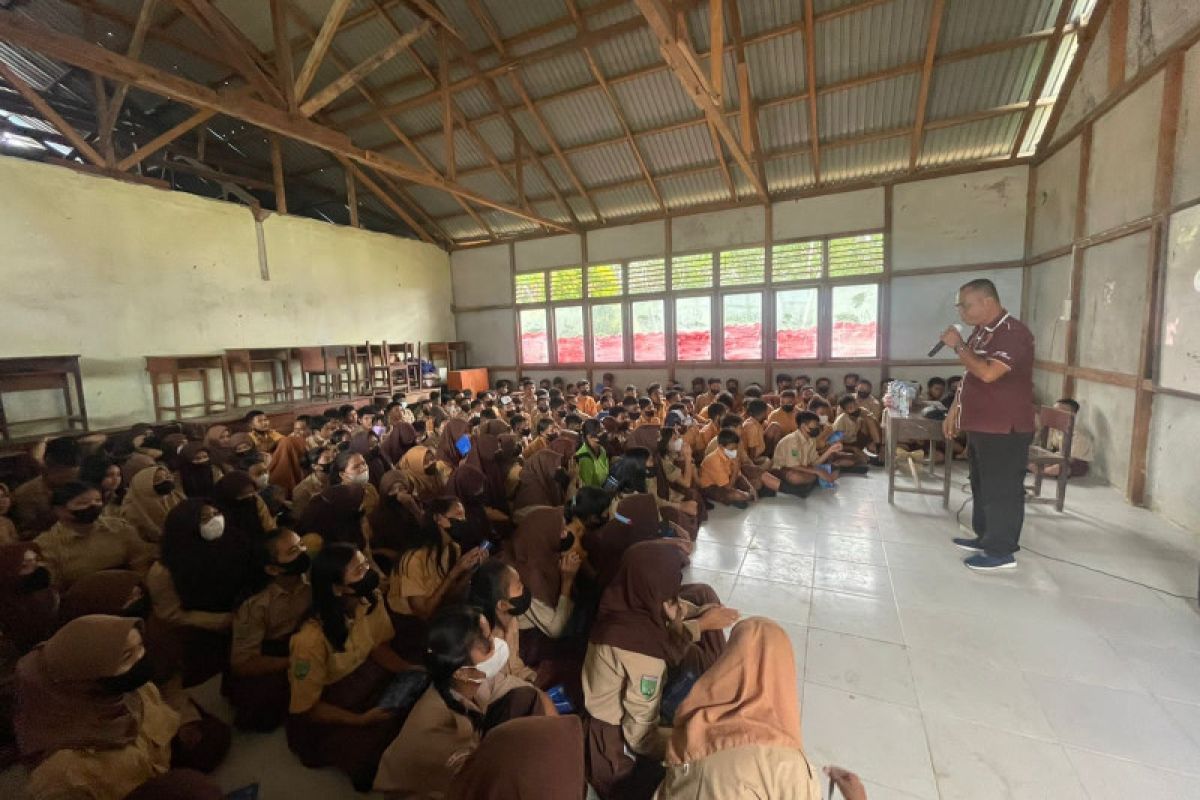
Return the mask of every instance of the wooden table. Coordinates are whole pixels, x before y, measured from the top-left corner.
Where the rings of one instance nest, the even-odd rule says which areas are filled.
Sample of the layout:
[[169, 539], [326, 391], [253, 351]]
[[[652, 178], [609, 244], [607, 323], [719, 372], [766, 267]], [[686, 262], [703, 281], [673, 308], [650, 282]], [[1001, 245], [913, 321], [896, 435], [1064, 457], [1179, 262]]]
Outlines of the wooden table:
[[[886, 451], [885, 458], [888, 477], [888, 502], [893, 504], [895, 492], [929, 495], [940, 495], [943, 500], [943, 508], [948, 508], [951, 482], [952, 463], [950, 446], [946, 448], [946, 456], [943, 462], [942, 489], [923, 489], [916, 475], [917, 484], [915, 488], [896, 488], [895, 479], [897, 465], [895, 453], [899, 442], [908, 441], [946, 442], [942, 427], [942, 421], [919, 416], [901, 417], [885, 414], [884, 425], [886, 432]], [[929, 457], [930, 471], [932, 468], [932, 452]]]
[[452, 370], [447, 373], [447, 387], [453, 390], [470, 390], [476, 395], [489, 389], [489, 374], [487, 368], [472, 368], [474, 369]]
[[[197, 408], [203, 409], [202, 416], [207, 416], [220, 411], [228, 411], [230, 404], [225, 378], [226, 362], [224, 354], [189, 354], [185, 355], [146, 356], [146, 369], [150, 376], [154, 409], [157, 422], [164, 419], [163, 412], [172, 410], [175, 419], [182, 419], [182, 411]], [[179, 386], [181, 381], [197, 381], [201, 383], [202, 403], [181, 404]], [[170, 383], [173, 388], [174, 404], [163, 406], [160, 401], [160, 383]], [[221, 390], [218, 398], [211, 397], [209, 370], [215, 370], [220, 378]]]
[[[83, 431], [88, 429], [87, 415], [79, 362], [80, 355], [69, 355], [20, 357], [0, 359], [0, 436], [5, 442], [10, 439], [9, 426], [65, 421], [68, 430], [74, 430], [77, 424]], [[3, 394], [26, 391], [51, 390], [61, 390], [65, 405], [65, 415], [26, 420], [8, 421], [3, 406]], [[73, 382], [78, 409], [76, 414], [71, 389]]]
[[449, 341], [445, 342], [428, 342], [427, 347], [429, 361], [436, 366], [439, 358], [444, 360], [448, 371], [464, 368], [467, 363], [467, 343], [463, 341]]
[[[268, 403], [294, 399], [294, 390], [291, 371], [292, 349], [287, 347], [272, 348], [226, 349], [225, 356], [234, 406], [240, 405], [239, 398], [248, 397], [250, 405], [254, 405], [260, 396], [268, 397]], [[255, 391], [254, 374], [256, 368], [270, 372], [271, 388], [259, 391]], [[248, 392], [238, 392], [237, 377], [239, 373], [245, 374], [248, 385]]]

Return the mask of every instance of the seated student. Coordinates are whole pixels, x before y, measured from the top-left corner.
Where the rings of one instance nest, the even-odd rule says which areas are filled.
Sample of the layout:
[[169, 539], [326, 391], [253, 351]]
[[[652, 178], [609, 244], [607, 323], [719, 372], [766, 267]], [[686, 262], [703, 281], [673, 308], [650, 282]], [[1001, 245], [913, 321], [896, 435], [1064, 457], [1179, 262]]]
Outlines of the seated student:
[[199, 498], [208, 500], [224, 515], [226, 523], [229, 527], [252, 539], [258, 539], [277, 527], [277, 522], [263, 499], [259, 496], [258, 489], [259, 484], [249, 471], [235, 470], [228, 473], [218, 481], [210, 498]]
[[599, 405], [595, 398], [591, 395], [591, 388], [590, 383], [586, 380], [582, 380], [577, 384], [578, 392], [576, 402], [577, 407], [579, 411], [589, 417], [595, 417], [599, 411]]
[[607, 454], [604, 447], [604, 436], [603, 425], [598, 419], [585, 422], [581, 430], [582, 442], [573, 456], [578, 464], [578, 473], [581, 484], [586, 486], [603, 487], [608, 477], [609, 469]]
[[31, 800], [57, 800], [61, 798], [88, 798], [92, 800], [120, 800], [151, 779], [171, 776], [173, 767], [213, 771], [229, 749], [228, 729], [205, 720], [182, 726], [180, 715], [166, 703], [151, 680], [152, 669], [146, 655], [141, 621], [127, 617], [88, 615], [72, 620], [47, 641], [21, 659], [16, 668], [16, 707], [14, 722], [21, 757], [32, 767], [26, 791]]
[[[677, 681], [694, 679], [717, 659], [724, 645], [723, 629], [737, 620], [737, 612], [715, 603], [702, 610], [683, 598], [682, 573], [688, 557], [674, 540], [635, 543], [625, 552], [616, 575], [604, 591], [590, 636], [582, 677], [588, 721], [587, 735], [589, 782], [603, 800], [649, 798], [663, 776], [661, 765], [671, 730], [660, 725], [663, 696]], [[709, 587], [698, 587], [708, 599], [716, 596]]]
[[775, 376], [776, 394], [781, 395], [786, 391], [794, 391], [795, 387], [795, 382], [790, 375], [784, 373], [780, 373]]
[[696, 467], [682, 433], [682, 417], [676, 412], [668, 412], [668, 426], [660, 429], [652, 426], [641, 429], [631, 437], [631, 451], [643, 449], [647, 452], [645, 482], [650, 493], [654, 496], [663, 519], [676, 524], [685, 531], [689, 539], [695, 539], [704, 510], [703, 497], [694, 485]]
[[766, 402], [760, 398], [748, 399], [745, 405], [745, 418], [741, 427], [741, 442], [745, 454], [752, 464], [762, 467], [769, 467], [770, 460], [766, 453], [767, 447], [765, 435], [765, 429], [770, 409]]
[[21, 540], [16, 527], [9, 515], [11, 508], [11, 493], [7, 484], [0, 482], [0, 545], [15, 543]]
[[253, 590], [258, 578], [253, 566], [254, 546], [250, 536], [232, 527], [228, 528], [220, 511], [204, 499], [191, 498], [173, 508], [164, 525], [161, 560], [151, 567], [146, 577], [146, 586], [150, 598], [156, 644], [161, 630], [164, 640], [169, 640], [170, 648], [159, 648], [155, 653], [161, 670], [168, 670], [170, 675], [182, 675], [184, 688], [202, 683], [227, 667], [229, 659], [230, 631], [237, 602]]
[[860, 376], [856, 373], [850, 372], [843, 375], [843, 388], [841, 393], [842, 395], [855, 393], [860, 382]]
[[779, 394], [780, 402], [779, 406], [768, 415], [767, 425], [778, 425], [780, 430], [780, 439], [796, 430], [795, 418], [797, 403], [797, 392], [791, 388], [782, 390]]
[[[518, 580], [512, 585], [524, 587], [529, 593], [529, 605], [526, 611], [518, 613], [515, 606], [504, 612], [516, 617], [521, 649], [531, 665], [537, 666], [537, 645], [545, 639], [559, 639], [563, 637], [574, 610], [573, 587], [582, 562], [581, 554], [582, 544], [576, 549], [577, 537], [567, 530], [562, 508], [541, 506], [531, 509], [506, 543], [503, 559], [514, 567]], [[519, 593], [514, 589], [504, 596], [507, 600]]]
[[535, 424], [535, 434], [524, 448], [524, 455], [527, 460], [554, 440], [558, 434], [557, 426], [554, 420], [546, 416], [538, 419]]
[[760, 797], [775, 800], [813, 800], [821, 795], [820, 778], [803, 751], [795, 662], [789, 637], [779, 625], [760, 616], [742, 620], [734, 626], [725, 651], [694, 684], [676, 712], [665, 761], [666, 775], [655, 797], [659, 800], [721, 800], [734, 797]]
[[[842, 448], [840, 443], [829, 444], [824, 453], [818, 453], [818, 441], [822, 434], [822, 429], [817, 415], [810, 411], [801, 411], [796, 414], [797, 430], [781, 439], [776, 448], [772, 463], [772, 472], [781, 482], [780, 492], [806, 498], [816, 486], [820, 472], [817, 467], [828, 462], [839, 454]], [[835, 481], [840, 475], [835, 468], [825, 479]]]
[[155, 556], [155, 548], [142, 541], [134, 527], [118, 517], [101, 515], [103, 506], [99, 490], [78, 481], [54, 488], [51, 503], [59, 520], [51, 528], [34, 539], [50, 572], [52, 583], [59, 591], [65, 591], [79, 578], [100, 570], [126, 568], [145, 574]]
[[876, 466], [883, 465], [878, 456], [881, 444], [881, 433], [878, 423], [859, 408], [856, 396], [847, 394], [838, 401], [839, 413], [833, 424], [833, 431], [843, 433], [843, 452], [848, 455], [852, 455], [861, 463], [869, 462]]
[[138, 471], [131, 479], [130, 486], [122, 505], [122, 518], [133, 526], [143, 541], [157, 544], [162, 535], [162, 527], [168, 512], [186, 497], [177, 487], [171, 473], [164, 466], [154, 465]]
[[508, 672], [508, 645], [503, 638], [495, 637], [487, 620], [477, 608], [459, 605], [442, 608], [430, 622], [424, 661], [432, 682], [421, 696], [401, 730], [383, 754], [374, 788], [390, 798], [442, 798], [458, 768], [491, 729], [509, 720], [532, 715], [556, 715], [552, 702], [535, 688]]
[[736, 430], [722, 429], [716, 440], [718, 446], [705, 457], [701, 465], [699, 481], [701, 489], [707, 499], [740, 509], [746, 509], [749, 503], [757, 500], [758, 496], [750, 482], [742, 473], [739, 454], [740, 441]]
[[[570, 715], [558, 717], [527, 717], [510, 720], [493, 728], [451, 781], [446, 796], [449, 800], [479, 800], [483, 798], [537, 798], [541, 800], [578, 800], [586, 794], [583, 729], [579, 717]], [[527, 760], [531, 754], [537, 754], [538, 769], [530, 769]]]
[[370, 468], [366, 460], [361, 454], [346, 449], [339, 451], [330, 474], [330, 485], [341, 485], [346, 484], [360, 486], [364, 491], [364, 503], [363, 507], [366, 514], [370, 514], [376, 507], [379, 501], [379, 495], [377, 490], [370, 480]]
[[631, 418], [631, 429], [635, 429], [644, 425], [661, 425], [661, 418], [658, 414], [653, 402], [649, 397], [644, 396], [638, 399], [638, 414], [636, 418]]
[[372, 555], [382, 572], [388, 574], [405, 542], [423, 522], [425, 517], [424, 510], [408, 490], [403, 473], [399, 470], [393, 469], [386, 472], [380, 483], [381, 500], [378, 506], [367, 519], [371, 535], [371, 545]]
[[381, 755], [403, 725], [403, 712], [377, 705], [397, 674], [411, 667], [390, 648], [394, 630], [378, 588], [380, 580], [361, 551], [347, 543], [325, 544], [312, 560], [310, 579], [312, 598], [311, 616], [292, 637], [289, 644], [289, 715], [286, 726], [288, 746], [307, 767], [335, 766], [349, 775], [356, 789], [364, 792], [372, 786]]
[[404, 488], [424, 510], [438, 497], [443, 495], [445, 484], [451, 473], [442, 463], [436, 460], [433, 449], [422, 445], [416, 445], [407, 451], [397, 467], [403, 478]]
[[227, 425], [215, 424], [206, 428], [202, 443], [208, 450], [211, 463], [219, 469], [223, 469], [232, 456], [231, 433]]
[[[740, 471], [752, 487], [757, 497], [769, 497], [774, 495], [778, 488], [776, 479], [767, 472], [770, 461], [762, 456], [757, 463], [751, 460], [742, 441], [742, 434], [744, 422], [740, 415], [728, 414], [720, 420], [721, 430], [732, 430], [738, 437], [737, 458]], [[717, 450], [719, 446], [717, 440], [710, 441], [705, 452], [705, 457]]]
[[53, 526], [57, 519], [51, 497], [53, 490], [78, 480], [82, 456], [78, 442], [73, 438], [64, 436], [51, 439], [46, 443], [42, 461], [42, 474], [15, 487], [11, 494], [11, 518], [22, 538], [29, 539]]
[[[102, 516], [120, 516], [120, 510], [126, 490], [120, 464], [113, 458], [103, 452], [97, 452], [84, 457], [80, 471], [80, 481], [100, 490], [103, 504]], [[0, 535], [0, 543], [4, 539]], [[0, 527], [5, 523], [0, 522]]]
[[213, 496], [215, 486], [222, 476], [222, 471], [212, 463], [209, 447], [201, 442], [189, 442], [180, 449], [176, 461], [175, 480], [186, 497], [209, 498]]
[[311, 589], [307, 579], [310, 558], [299, 536], [291, 529], [279, 528], [269, 534], [257, 547], [257, 560], [270, 581], [266, 588], [249, 597], [237, 608], [232, 622], [231, 671], [227, 674], [223, 688], [235, 710], [235, 724], [241, 729], [270, 732], [286, 720], [289, 698], [288, 669], [289, 665], [288, 644], [291, 637], [307, 617], [311, 603]]
[[327, 446], [310, 449], [307, 454], [306, 462], [311, 471], [303, 480], [292, 489], [291, 513], [292, 517], [298, 520], [303, 514], [308, 505], [315, 496], [329, 486], [331, 469], [337, 454], [336, 449]]
[[[293, 434], [284, 437], [277, 444], [271, 456], [267, 471], [266, 484], [278, 488], [282, 500], [290, 500], [295, 489], [305, 478], [304, 462], [307, 451], [305, 441], [306, 437]], [[265, 490], [267, 486], [260, 486], [260, 491]]]
[[702, 458], [711, 442], [715, 439], [721, 427], [720, 422], [727, 414], [727, 406], [717, 400], [708, 405], [706, 411], [711, 415], [706, 424], [699, 428], [697, 435], [697, 442], [701, 445], [696, 454], [698, 458]]
[[249, 435], [254, 445], [260, 452], [269, 453], [273, 451], [278, 441], [282, 439], [283, 435], [277, 431], [273, 430], [273, 424], [270, 417], [263, 412], [257, 409], [248, 411], [242, 421], [249, 426]]
[[328, 445], [332, 436], [339, 427], [339, 422], [336, 418], [332, 418], [327, 416], [316, 417], [317, 422], [313, 423], [313, 431], [306, 441], [306, 446], [310, 450]]
[[860, 379], [854, 391], [859, 407], [870, 415], [875, 422], [879, 423], [882, 419], [883, 403], [873, 395], [873, 385], [870, 380]]
[[[10, 657], [20, 656], [47, 638], [61, 620], [60, 593], [51, 585], [52, 578], [37, 545], [31, 542], [0, 543], [0, 640], [4, 643], [2, 647], [4, 666], [0, 674], [7, 673], [11, 665]], [[6, 738], [8, 717], [8, 688], [0, 681], [0, 741]]]
[[718, 395], [722, 393], [722, 383], [720, 378], [715, 377], [710, 377], [707, 381], [707, 391], [695, 397], [695, 414], [698, 418], [703, 414], [708, 406], [717, 400]]
[[508, 654], [507, 671], [511, 674], [535, 685], [538, 674], [524, 662], [520, 649], [518, 617], [528, 613], [532, 600], [531, 590], [524, 585], [517, 570], [500, 559], [490, 559], [484, 561], [472, 574], [467, 595], [467, 603], [482, 610], [494, 636], [506, 641]]
[[831, 400], [831, 389], [832, 383], [830, 379], [826, 377], [818, 377], [815, 382], [814, 386], [816, 395], [821, 397], [827, 400]]
[[[1076, 420], [1072, 435], [1070, 466], [1069, 478], [1085, 477], [1088, 473], [1090, 462], [1094, 456], [1094, 445], [1091, 435], [1079, 424], [1078, 417], [1080, 406], [1078, 402], [1071, 398], [1061, 398], [1054, 403], [1057, 410], [1073, 414]], [[1047, 449], [1056, 453], [1061, 452], [1063, 447], [1063, 432], [1053, 428], [1047, 435]], [[1042, 466], [1042, 473], [1047, 476], [1057, 477], [1061, 472], [1058, 464]]]
[[328, 487], [311, 501], [296, 524], [296, 528], [305, 535], [318, 534], [324, 543], [345, 542], [364, 550], [368, 549], [369, 537], [369, 526], [366, 522], [366, 494], [363, 485], [345, 483]]

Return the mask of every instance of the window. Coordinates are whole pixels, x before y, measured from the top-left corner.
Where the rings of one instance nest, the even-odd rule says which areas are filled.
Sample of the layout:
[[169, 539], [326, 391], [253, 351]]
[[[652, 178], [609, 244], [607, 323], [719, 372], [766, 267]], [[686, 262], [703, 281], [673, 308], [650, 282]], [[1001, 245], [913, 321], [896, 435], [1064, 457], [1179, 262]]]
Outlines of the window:
[[817, 339], [818, 335], [818, 288], [778, 291], [775, 296], [775, 325], [776, 329], [775, 358], [781, 360], [814, 359], [818, 357]]
[[830, 239], [829, 244], [828, 274], [833, 277], [881, 273], [883, 269], [884, 254], [883, 237], [881, 233], [870, 234]]
[[762, 295], [758, 292], [725, 295], [722, 299], [722, 331], [723, 357], [727, 360], [757, 360], [762, 358]]
[[712, 359], [712, 339], [711, 332], [712, 314], [711, 297], [680, 297], [675, 300], [675, 333], [676, 356], [680, 361], [706, 361]]
[[583, 311], [582, 306], [562, 306], [554, 309], [556, 358], [559, 364], [585, 362]]
[[553, 302], [583, 299], [583, 268], [570, 268], [550, 271], [550, 300]]
[[588, 298], [603, 298], [620, 296], [622, 292], [622, 266], [618, 264], [606, 264], [588, 266]]
[[550, 364], [548, 344], [547, 315], [545, 309], [522, 309], [519, 316], [521, 352], [522, 364]]
[[546, 285], [546, 272], [536, 272], [534, 273], [518, 273], [515, 278], [515, 298], [517, 304], [538, 303], [543, 303], [547, 300]]
[[629, 262], [628, 267], [627, 290], [629, 294], [650, 294], [666, 292], [666, 264], [665, 259], [658, 259], [637, 260]]
[[765, 248], [759, 247], [725, 251], [720, 254], [720, 281], [722, 286], [730, 286], [756, 284], [763, 283], [765, 279]]
[[818, 240], [773, 246], [772, 251], [772, 282], [786, 282], [821, 278], [822, 273], [823, 243]]
[[671, 260], [672, 282], [672, 290], [703, 289], [713, 287], [713, 253], [702, 253], [693, 255], [679, 256], [673, 256]]
[[633, 361], [638, 362], [666, 362], [666, 328], [664, 314], [664, 302], [660, 300], [633, 301], [630, 305], [631, 311], [633, 342]]
[[624, 361], [623, 319], [622, 315], [623, 307], [621, 303], [608, 303], [591, 306], [591, 318], [593, 357], [594, 362], [613, 363], [620, 363]]
[[834, 358], [874, 358], [877, 354], [878, 300], [878, 284], [852, 286], [834, 286], [832, 292], [832, 326], [830, 355]]

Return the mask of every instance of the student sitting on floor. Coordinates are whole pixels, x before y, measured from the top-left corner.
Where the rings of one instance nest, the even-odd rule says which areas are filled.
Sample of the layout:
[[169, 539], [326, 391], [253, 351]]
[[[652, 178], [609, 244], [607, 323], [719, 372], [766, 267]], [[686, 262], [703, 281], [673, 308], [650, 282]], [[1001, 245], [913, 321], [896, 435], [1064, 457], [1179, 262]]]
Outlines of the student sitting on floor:
[[717, 436], [717, 448], [704, 457], [700, 471], [700, 486], [705, 497], [713, 501], [743, 509], [747, 508], [749, 503], [757, 501], [758, 496], [750, 482], [742, 473], [739, 455], [739, 438], [736, 431], [724, 428]]
[[883, 465], [878, 456], [881, 439], [879, 426], [872, 417], [861, 410], [854, 395], [848, 394], [839, 399], [839, 413], [833, 424], [833, 431], [843, 433], [843, 452], [854, 456], [860, 464], [870, 463], [876, 466]]
[[[1073, 430], [1071, 445], [1070, 472], [1069, 477], [1076, 478], [1087, 476], [1094, 451], [1094, 445], [1091, 435], [1079, 423], [1078, 415], [1080, 407], [1078, 402], [1070, 398], [1060, 398], [1055, 404], [1055, 409], [1073, 414], [1076, 420]], [[1063, 447], [1063, 431], [1053, 429], [1048, 432], [1047, 449], [1055, 453], [1061, 452]], [[1056, 478], [1061, 472], [1058, 464], [1042, 466], [1042, 475]]]
[[[818, 443], [822, 430], [818, 416], [810, 411], [801, 411], [796, 414], [797, 430], [781, 439], [776, 448], [772, 464], [772, 473], [781, 483], [781, 492], [805, 498], [817, 486], [817, 480], [824, 472], [817, 467], [827, 463], [842, 451], [841, 443], [830, 444], [822, 455], [818, 450]], [[839, 475], [836, 468], [830, 473], [823, 475], [827, 481], [836, 481]]]

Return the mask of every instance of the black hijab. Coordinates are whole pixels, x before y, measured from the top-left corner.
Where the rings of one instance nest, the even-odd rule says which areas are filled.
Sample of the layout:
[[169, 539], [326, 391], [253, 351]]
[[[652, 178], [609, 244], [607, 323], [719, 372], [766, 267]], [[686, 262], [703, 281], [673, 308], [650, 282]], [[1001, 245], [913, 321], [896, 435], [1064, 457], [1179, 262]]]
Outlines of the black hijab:
[[254, 547], [245, 533], [230, 525], [227, 517], [223, 535], [214, 541], [206, 541], [200, 536], [201, 513], [208, 500], [190, 497], [173, 508], [166, 516], [161, 547], [162, 561], [170, 573], [184, 609], [222, 613], [232, 611], [237, 601], [246, 591], [256, 576], [254, 565]]

